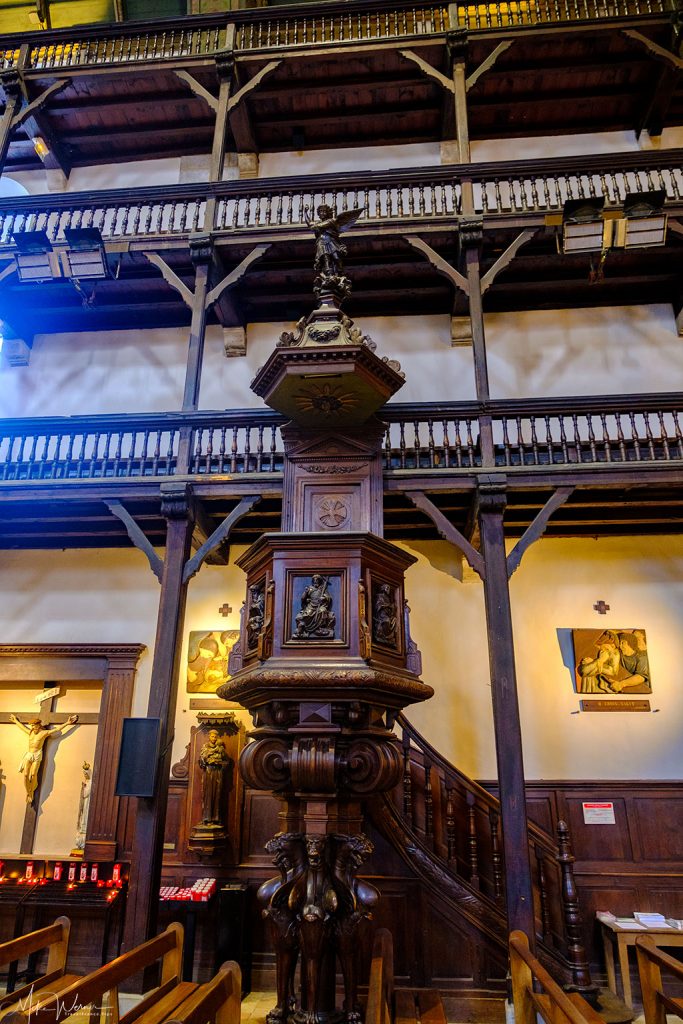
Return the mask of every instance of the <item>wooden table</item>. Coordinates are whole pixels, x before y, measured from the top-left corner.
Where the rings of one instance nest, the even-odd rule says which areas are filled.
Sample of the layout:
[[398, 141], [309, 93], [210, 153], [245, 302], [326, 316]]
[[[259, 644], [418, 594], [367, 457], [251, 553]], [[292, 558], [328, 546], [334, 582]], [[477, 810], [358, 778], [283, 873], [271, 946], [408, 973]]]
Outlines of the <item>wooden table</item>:
[[600, 924], [606, 964], [608, 987], [617, 996], [615, 969], [614, 948], [616, 944], [620, 968], [624, 1001], [628, 1007], [633, 1008], [628, 953], [629, 947], [633, 947], [639, 935], [650, 935], [659, 946], [672, 947], [683, 947], [683, 931], [671, 928], [635, 927], [597, 916]]

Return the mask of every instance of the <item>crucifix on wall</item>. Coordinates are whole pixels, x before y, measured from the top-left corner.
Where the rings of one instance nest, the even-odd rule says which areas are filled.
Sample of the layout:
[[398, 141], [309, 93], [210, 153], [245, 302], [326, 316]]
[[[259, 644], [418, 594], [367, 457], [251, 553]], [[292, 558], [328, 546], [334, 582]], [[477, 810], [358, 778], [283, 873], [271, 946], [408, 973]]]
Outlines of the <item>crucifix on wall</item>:
[[[1, 713], [0, 724], [14, 724], [28, 735], [28, 748], [21, 761], [19, 769], [23, 776], [26, 793], [26, 805], [20, 850], [20, 854], [28, 854], [33, 852], [37, 819], [40, 802], [44, 748], [49, 739], [62, 733], [70, 727], [77, 724], [98, 724], [98, 715], [94, 713], [68, 715], [57, 711], [57, 702], [60, 696], [60, 686], [50, 682], [46, 682], [39, 700], [41, 707], [39, 715], [34, 712], [25, 712], [18, 715]], [[43, 707], [49, 702], [49, 708]]]

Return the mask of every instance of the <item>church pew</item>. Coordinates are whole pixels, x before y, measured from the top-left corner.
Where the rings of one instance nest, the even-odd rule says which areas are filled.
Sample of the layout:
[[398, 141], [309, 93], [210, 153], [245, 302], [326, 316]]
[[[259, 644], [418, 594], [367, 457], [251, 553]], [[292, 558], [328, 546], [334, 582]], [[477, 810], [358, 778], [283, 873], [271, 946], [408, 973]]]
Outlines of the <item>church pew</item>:
[[378, 929], [374, 938], [366, 1008], [365, 1024], [390, 1024], [392, 1018], [393, 996], [393, 946], [391, 933], [386, 929]]
[[[79, 1010], [88, 1006], [92, 1007], [91, 1020], [95, 1019], [97, 1009], [106, 1004], [109, 1024], [133, 1024], [161, 1003], [163, 1008], [161, 1020], [169, 1019], [180, 1005], [198, 989], [196, 984], [182, 981], [183, 927], [175, 922], [162, 933], [87, 975], [76, 979], [58, 993], [52, 991], [42, 1000], [34, 994], [30, 1004], [7, 1014], [1, 1024], [27, 1024], [39, 1014], [40, 1024], [58, 1024]], [[130, 1011], [119, 1018], [118, 1001], [118, 989], [135, 976], [151, 967], [161, 959], [161, 975], [159, 985], [145, 995]]]
[[683, 964], [658, 948], [651, 936], [638, 936], [635, 942], [642, 995], [645, 1024], [666, 1024], [667, 1013], [683, 1018], [683, 999], [670, 996], [663, 990], [662, 969], [678, 981], [683, 981]]
[[[201, 986], [174, 1011], [172, 1018], [164, 1020], [163, 1024], [205, 1024], [209, 1022], [217, 1024], [240, 1024], [242, 989], [241, 969], [235, 961], [225, 962], [212, 980]], [[162, 1022], [145, 1015], [137, 1024], [162, 1024]]]
[[48, 951], [45, 973], [34, 980], [0, 998], [0, 1020], [22, 1006], [27, 999], [36, 999], [41, 991], [48, 992], [50, 996], [57, 995], [79, 980], [79, 975], [65, 973], [71, 924], [67, 917], [61, 916], [53, 924], [0, 944], [0, 968], [30, 957], [43, 950]]
[[[531, 952], [527, 935], [520, 931], [513, 931], [509, 938], [509, 945], [515, 1024], [538, 1024], [539, 1018], [550, 1024], [604, 1024], [603, 1019], [578, 993], [567, 993], [557, 984]], [[535, 991], [542, 987], [543, 992]]]

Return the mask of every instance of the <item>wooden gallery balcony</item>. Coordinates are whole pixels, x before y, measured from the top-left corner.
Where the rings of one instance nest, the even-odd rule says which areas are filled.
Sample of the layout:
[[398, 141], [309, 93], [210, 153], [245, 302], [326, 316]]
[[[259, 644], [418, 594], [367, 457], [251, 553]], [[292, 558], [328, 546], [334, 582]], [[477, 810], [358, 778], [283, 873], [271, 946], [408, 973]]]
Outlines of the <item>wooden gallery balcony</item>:
[[[434, 523], [411, 501], [410, 492], [425, 491], [447, 519], [465, 532], [477, 481], [494, 475], [507, 483], [509, 499], [505, 525], [511, 536], [523, 533], [554, 490], [568, 489], [565, 501], [551, 519], [546, 532], [552, 537], [680, 531], [683, 448], [681, 394], [663, 394], [426, 405], [390, 404], [379, 413], [387, 425], [384, 449], [386, 535], [391, 539], [436, 538]], [[0, 548], [127, 545], [125, 525], [111, 514], [110, 504], [123, 505], [153, 543], [164, 543], [165, 529], [160, 513], [160, 487], [179, 480], [190, 480], [210, 522], [218, 523], [244, 494], [261, 494], [261, 502], [234, 528], [234, 541], [252, 541], [265, 530], [279, 529], [282, 487], [281, 417], [273, 412], [243, 411], [5, 420], [0, 425]]]
[[135, 24], [58, 30], [0, 37], [0, 70], [6, 94], [21, 78], [31, 110], [12, 136], [6, 170], [41, 167], [33, 142], [38, 128], [67, 174], [71, 166], [211, 152], [217, 98], [227, 50], [235, 61], [229, 108], [228, 150], [257, 153], [454, 139], [453, 89], [447, 32], [465, 29], [469, 133], [471, 140], [607, 130], [647, 129], [654, 133], [683, 122], [683, 91], [676, 68], [674, 25], [675, 0], [503, 0], [491, 3], [336, 0], [314, 9], [308, 4]]
[[[345, 266], [354, 286], [347, 308], [350, 316], [467, 312], [466, 298], [457, 285], [458, 239], [464, 189], [472, 190], [474, 209], [483, 226], [482, 283], [486, 311], [680, 301], [679, 272], [683, 253], [683, 163], [683, 150], [648, 153], [465, 165], [382, 172], [308, 176], [42, 196], [0, 201], [0, 315], [27, 341], [36, 333], [189, 324], [191, 314], [181, 287], [192, 289], [194, 280], [190, 239], [206, 234], [212, 237], [220, 276], [232, 275], [231, 285], [213, 307], [210, 318], [228, 328], [255, 321], [297, 321], [311, 307], [312, 238], [304, 213], [324, 200], [340, 211], [359, 206], [366, 211], [348, 236], [349, 256]], [[562, 252], [562, 213], [567, 200], [604, 201], [603, 218], [620, 218], [628, 197], [660, 194], [668, 224], [661, 243], [649, 248], [614, 247], [605, 252]], [[97, 228], [105, 249], [102, 280], [80, 280], [57, 255], [69, 249], [69, 232]], [[16, 273], [17, 255], [28, 238], [44, 252], [44, 271], [28, 282]], [[595, 267], [601, 262], [601, 277], [595, 282]]]

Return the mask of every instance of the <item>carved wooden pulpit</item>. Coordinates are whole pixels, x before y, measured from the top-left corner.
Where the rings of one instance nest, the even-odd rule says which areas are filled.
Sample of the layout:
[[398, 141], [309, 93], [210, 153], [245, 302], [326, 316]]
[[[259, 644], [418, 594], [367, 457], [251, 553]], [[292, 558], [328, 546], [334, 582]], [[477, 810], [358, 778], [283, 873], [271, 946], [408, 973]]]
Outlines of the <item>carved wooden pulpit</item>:
[[[416, 559], [383, 539], [383, 489], [381, 451], [384, 427], [374, 414], [404, 383], [398, 364], [376, 356], [372, 345], [340, 310], [350, 284], [341, 272], [330, 274], [323, 268], [315, 283], [318, 306], [293, 334], [286, 333], [251, 385], [267, 404], [291, 418], [283, 430], [285, 454], [282, 532], [263, 535], [238, 561], [247, 577], [240, 639], [230, 658], [231, 680], [218, 690], [222, 698], [239, 701], [250, 711], [255, 725], [240, 758], [240, 770], [249, 786], [272, 791], [282, 800], [282, 831], [267, 844], [279, 872], [258, 891], [275, 945], [277, 965], [277, 1005], [268, 1015], [269, 1024], [290, 1020], [310, 1024], [344, 1018], [353, 1024], [360, 1021], [357, 993], [358, 928], [378, 898], [378, 892], [356, 874], [373, 847], [362, 831], [363, 799], [396, 786], [402, 774], [401, 752], [391, 726], [402, 707], [431, 697], [433, 690], [419, 680], [419, 658], [408, 634], [403, 574]], [[335, 953], [341, 963], [345, 987], [343, 1014], [336, 1011], [333, 979]], [[294, 972], [301, 955], [301, 993], [294, 993]]]

